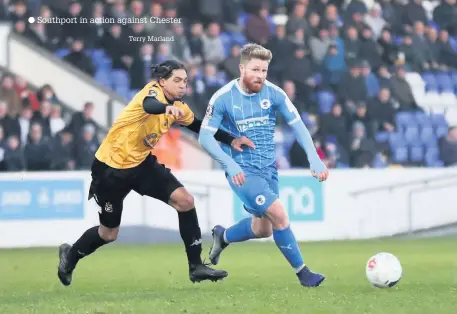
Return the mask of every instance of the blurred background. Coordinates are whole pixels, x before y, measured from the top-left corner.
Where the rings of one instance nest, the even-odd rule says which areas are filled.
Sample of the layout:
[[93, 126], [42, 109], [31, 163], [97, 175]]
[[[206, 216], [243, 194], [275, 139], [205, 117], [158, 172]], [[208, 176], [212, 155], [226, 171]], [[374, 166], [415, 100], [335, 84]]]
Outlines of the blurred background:
[[[455, 0], [432, 1], [380, 0], [331, 1], [327, 0], [132, 0], [79, 1], [59, 0], [0, 0], [1, 43], [0, 86], [0, 171], [82, 170], [89, 169], [94, 154], [104, 134], [127, 101], [149, 81], [149, 65], [174, 58], [187, 65], [190, 78], [186, 100], [199, 118], [203, 117], [209, 98], [217, 89], [238, 76], [239, 47], [249, 42], [262, 44], [274, 53], [268, 79], [282, 87], [299, 110], [313, 137], [320, 156], [330, 168], [448, 167], [457, 165], [457, 9]], [[216, 166], [201, 150], [194, 135], [176, 127], [162, 139], [154, 152], [160, 160], [173, 169], [208, 169]], [[276, 148], [279, 169], [308, 167], [301, 148], [279, 116]], [[179, 18], [180, 23], [136, 23], [152, 17]], [[38, 23], [38, 18], [77, 18], [77, 23]], [[156, 36], [158, 41], [134, 42], [128, 36]], [[80, 23], [79, 17], [86, 17], [89, 23]], [[29, 23], [29, 17], [35, 17], [35, 23]]]

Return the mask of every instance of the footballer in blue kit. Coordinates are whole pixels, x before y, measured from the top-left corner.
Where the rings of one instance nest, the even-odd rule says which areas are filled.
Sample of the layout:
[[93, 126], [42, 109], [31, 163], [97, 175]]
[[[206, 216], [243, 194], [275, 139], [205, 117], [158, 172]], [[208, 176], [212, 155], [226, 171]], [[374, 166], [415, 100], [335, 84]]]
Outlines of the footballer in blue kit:
[[[240, 78], [233, 80], [218, 90], [210, 100], [199, 136], [199, 141], [202, 146], [224, 169], [230, 186], [243, 203], [245, 208], [252, 216], [242, 220], [227, 229], [219, 225], [213, 228], [213, 244], [210, 250], [210, 259], [212, 264], [217, 265], [222, 252], [230, 243], [241, 242], [256, 238], [263, 238], [273, 236], [275, 242], [284, 256], [295, 271], [301, 284], [307, 287], [318, 287], [325, 278], [322, 274], [312, 272], [305, 264], [300, 250], [290, 225], [286, 210], [279, 200], [278, 175], [276, 165], [274, 136], [277, 111], [281, 114], [294, 131], [298, 141], [307, 154], [313, 176], [323, 182], [328, 176], [328, 170], [317, 154], [311, 137], [296, 108], [281, 88], [266, 80], [269, 63], [273, 55], [268, 49], [256, 44], [248, 44], [241, 49], [240, 70]], [[219, 146], [213, 135], [221, 128], [235, 136], [247, 136], [254, 144], [239, 151], [227, 145]]]

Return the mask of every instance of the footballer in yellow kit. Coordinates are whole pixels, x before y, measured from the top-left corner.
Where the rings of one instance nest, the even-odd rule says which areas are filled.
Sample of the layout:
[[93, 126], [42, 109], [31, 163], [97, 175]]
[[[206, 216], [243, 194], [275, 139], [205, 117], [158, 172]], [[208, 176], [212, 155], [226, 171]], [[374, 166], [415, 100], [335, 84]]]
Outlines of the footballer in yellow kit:
[[[150, 151], [175, 122], [197, 133], [200, 131], [201, 121], [195, 118], [193, 112], [182, 100], [187, 88], [187, 71], [183, 65], [171, 59], [153, 67], [152, 71], [155, 76], [155, 80], [147, 84], [130, 102], [124, 109], [114, 123], [96, 153], [91, 171], [92, 179], [89, 192], [89, 199], [94, 198], [99, 207], [99, 218], [100, 224], [89, 229], [72, 245], [65, 243], [60, 246], [59, 253], [58, 278], [65, 287], [71, 284], [73, 271], [79, 260], [91, 254], [99, 247], [116, 240], [121, 222], [124, 198], [133, 190], [141, 195], [146, 195], [162, 201], [176, 209], [178, 215], [180, 235], [184, 243], [189, 267], [189, 277], [192, 282], [207, 280], [216, 281], [224, 278], [228, 275], [226, 271], [213, 269], [201, 261], [202, 243], [201, 232], [193, 198], [168, 168], [157, 162], [157, 158]], [[219, 130], [216, 137], [219, 141], [240, 151], [244, 145], [254, 148], [252, 141], [245, 137], [234, 138], [231, 134]]]

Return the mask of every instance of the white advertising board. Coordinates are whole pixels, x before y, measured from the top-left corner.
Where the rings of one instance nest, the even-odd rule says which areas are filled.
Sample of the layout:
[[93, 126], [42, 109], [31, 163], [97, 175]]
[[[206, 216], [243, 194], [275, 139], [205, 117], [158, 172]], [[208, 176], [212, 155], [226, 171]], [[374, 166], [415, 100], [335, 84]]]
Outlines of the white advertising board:
[[[364, 170], [332, 170], [328, 182], [320, 183], [308, 175], [308, 171], [280, 171], [280, 188], [281, 200], [287, 209], [292, 226], [298, 240], [303, 241], [317, 240], [358, 239], [387, 236], [408, 231], [439, 226], [457, 222], [457, 169], [387, 169], [381, 170], [368, 169]], [[19, 173], [0, 175], [0, 247], [54, 246], [66, 241], [73, 242], [88, 228], [98, 224], [98, 208], [93, 200], [87, 202], [87, 193], [90, 182], [90, 172]], [[202, 232], [209, 232], [214, 224], [230, 225], [246, 216], [239, 200], [232, 193], [222, 171], [182, 171], [175, 174], [195, 197]], [[121, 227], [140, 225], [174, 230], [178, 230], [177, 215], [171, 207], [159, 201], [141, 196], [133, 192], [125, 200]]]

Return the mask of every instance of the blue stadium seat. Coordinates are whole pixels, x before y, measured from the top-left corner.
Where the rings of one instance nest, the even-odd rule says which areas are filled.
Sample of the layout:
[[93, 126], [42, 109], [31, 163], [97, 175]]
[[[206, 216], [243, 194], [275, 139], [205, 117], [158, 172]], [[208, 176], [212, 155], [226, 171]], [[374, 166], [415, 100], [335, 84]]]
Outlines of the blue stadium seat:
[[66, 56], [69, 53], [69, 49], [63, 48], [62, 49], [58, 49], [55, 53], [56, 57], [58, 58], [62, 58]]
[[407, 162], [408, 160], [408, 148], [405, 146], [400, 146], [393, 149], [393, 160], [395, 163], [399, 163], [402, 164]]
[[393, 148], [406, 145], [406, 141], [402, 133], [396, 132], [391, 132], [393, 133], [389, 133], [389, 137], [388, 141], [391, 148]]
[[230, 52], [232, 45], [232, 37], [230, 33], [223, 32], [225, 33], [219, 33], [219, 37], [221, 40], [224, 48], [225, 54], [225, 56], [227, 56], [231, 53]]
[[139, 91], [140, 90], [130, 90], [128, 94], [128, 99], [132, 99]]
[[454, 49], [452, 50], [457, 51], [457, 39], [454, 37], [449, 36], [448, 38], [449, 40], [449, 45]]
[[326, 91], [321, 91], [317, 93], [317, 99], [319, 106], [320, 112], [324, 114], [328, 113], [330, 112], [335, 100], [335, 96], [332, 92]]
[[429, 147], [428, 149], [427, 147], [425, 154], [425, 158], [426, 164], [430, 164], [439, 159], [439, 151], [437, 147]]
[[122, 97], [127, 100], [128, 100], [130, 95], [130, 91], [128, 87], [126, 86], [117, 86], [115, 89], [116, 92]]
[[387, 132], [377, 132], [375, 137], [376, 141], [380, 143], [387, 142], [389, 139], [389, 134], [391, 133]]
[[447, 127], [448, 125], [448, 124], [444, 115], [440, 114], [432, 114], [430, 117], [432, 124], [434, 128], [438, 128], [439, 126], [443, 126]]
[[94, 76], [94, 79], [101, 84], [108, 87], [111, 87], [112, 83], [111, 78], [108, 71], [100, 71], [100, 70], [96, 72]]
[[242, 46], [248, 43], [248, 41], [243, 33], [233, 33], [232, 36], [233, 42], [231, 43], [235, 43], [241, 46]]
[[441, 72], [442, 73], [438, 73], [436, 76], [438, 87], [441, 92], [452, 92], [454, 91], [454, 87], [450, 77], [447, 73]]
[[427, 113], [419, 111], [414, 114], [415, 118], [415, 120], [420, 127], [425, 127], [430, 126], [432, 125], [432, 121], [430, 117]]
[[410, 161], [416, 163], [425, 161], [424, 160], [424, 147], [420, 145], [414, 145], [410, 147]]
[[438, 90], [438, 86], [436, 78], [434, 74], [429, 72], [427, 72], [422, 74], [422, 79], [423, 79], [425, 83], [425, 87], [426, 91], [436, 91]]
[[247, 19], [249, 16], [249, 14], [244, 12], [241, 12], [239, 15], [238, 20], [238, 24], [244, 27], [245, 27], [247, 20]]
[[442, 126], [438, 126], [435, 132], [437, 138], [440, 138], [447, 135], [448, 133], [448, 127], [446, 126], [440, 125]]
[[428, 143], [432, 142], [436, 142], [436, 137], [434, 131], [434, 129], [430, 126], [425, 126], [427, 127], [423, 127], [420, 132], [420, 136], [421, 142], [427, 145]]
[[411, 112], [398, 112], [395, 117], [397, 126], [400, 130], [405, 130], [408, 126], [412, 126], [416, 125], [416, 121], [413, 113]]
[[452, 72], [451, 74], [450, 72], [450, 77], [454, 87], [455, 88], [457, 89], [457, 72]]
[[418, 127], [412, 126], [408, 126], [405, 130], [404, 135], [405, 139], [408, 144], [411, 144], [420, 143], [419, 131]]
[[127, 71], [123, 70], [113, 70], [111, 73], [113, 86], [116, 90], [118, 86], [119, 87], [123, 87], [127, 88], [130, 84], [130, 79], [129, 74]]

